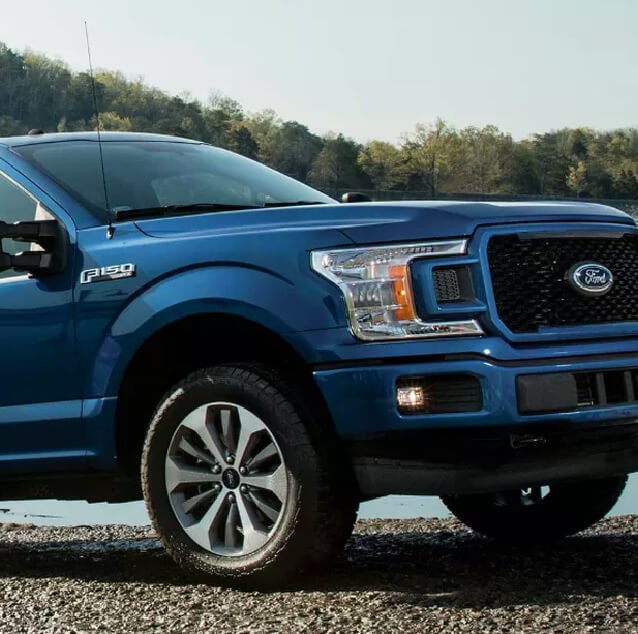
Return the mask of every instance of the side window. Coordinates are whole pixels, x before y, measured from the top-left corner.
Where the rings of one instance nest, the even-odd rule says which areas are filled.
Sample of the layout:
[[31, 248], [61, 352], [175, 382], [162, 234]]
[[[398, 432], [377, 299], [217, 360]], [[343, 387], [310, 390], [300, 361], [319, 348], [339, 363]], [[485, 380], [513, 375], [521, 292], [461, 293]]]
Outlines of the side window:
[[[21, 189], [7, 178], [0, 171], [0, 220], [10, 223], [28, 220], [35, 220], [38, 208], [38, 203]], [[2, 238], [2, 250], [7, 253], [14, 254], [31, 249], [29, 243], [13, 241], [12, 239]], [[5, 271], [0, 272], [0, 278], [11, 277], [22, 274], [10, 269]]]

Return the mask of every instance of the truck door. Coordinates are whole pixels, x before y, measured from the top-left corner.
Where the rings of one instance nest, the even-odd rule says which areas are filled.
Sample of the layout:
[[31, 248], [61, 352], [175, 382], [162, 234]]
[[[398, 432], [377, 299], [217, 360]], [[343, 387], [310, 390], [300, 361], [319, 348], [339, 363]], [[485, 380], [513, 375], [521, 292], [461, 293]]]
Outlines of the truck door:
[[[17, 183], [22, 177], [0, 163], [0, 220], [10, 223], [21, 221], [55, 217], [63, 223], [68, 240], [66, 262], [63, 270], [48, 277], [33, 277], [10, 269], [0, 272], [0, 474], [77, 469], [85, 464], [85, 442], [81, 418], [81, 401], [74, 332], [72, 290], [75, 232], [71, 220], [51, 203], [46, 208], [33, 193]], [[2, 238], [2, 251], [13, 254], [31, 249], [31, 244]]]

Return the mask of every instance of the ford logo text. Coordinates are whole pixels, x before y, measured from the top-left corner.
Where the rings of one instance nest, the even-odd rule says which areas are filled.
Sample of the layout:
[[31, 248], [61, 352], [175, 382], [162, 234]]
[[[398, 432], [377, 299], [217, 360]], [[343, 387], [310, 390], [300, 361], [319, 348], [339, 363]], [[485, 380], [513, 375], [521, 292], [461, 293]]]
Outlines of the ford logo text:
[[604, 266], [596, 263], [579, 263], [569, 270], [566, 277], [573, 288], [582, 294], [589, 295], [602, 295], [608, 292], [611, 288], [613, 284], [613, 276], [610, 270]]

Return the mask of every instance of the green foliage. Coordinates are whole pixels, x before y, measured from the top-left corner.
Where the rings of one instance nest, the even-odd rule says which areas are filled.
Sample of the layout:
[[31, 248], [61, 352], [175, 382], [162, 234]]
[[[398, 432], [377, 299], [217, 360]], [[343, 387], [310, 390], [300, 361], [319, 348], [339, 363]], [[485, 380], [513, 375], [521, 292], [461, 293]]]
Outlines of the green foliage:
[[404, 179], [408, 189], [425, 189], [429, 191], [431, 197], [435, 198], [440, 190], [445, 190], [454, 177], [462, 159], [460, 141], [457, 131], [440, 118], [432, 125], [417, 124], [413, 135], [405, 139], [401, 149], [405, 157], [404, 166]]
[[372, 141], [365, 146], [360, 152], [358, 156], [358, 164], [364, 172], [370, 179], [375, 189], [384, 190], [391, 190], [401, 185], [405, 178], [403, 168], [403, 156], [401, 151], [396, 147], [390, 143], [379, 141]]
[[[374, 140], [363, 146], [341, 134], [315, 135], [302, 122], [281, 120], [273, 110], [247, 114], [236, 100], [214, 92], [205, 104], [186, 94], [174, 96], [148, 86], [140, 79], [129, 80], [120, 72], [103, 71], [96, 74], [95, 85], [103, 130], [142, 131], [171, 134], [201, 140], [251, 157], [295, 178], [328, 190], [368, 188], [391, 191], [418, 190], [433, 198], [445, 193], [480, 194], [527, 194], [553, 197], [638, 198], [638, 128], [601, 131], [583, 128], [553, 130], [519, 141], [492, 125], [457, 129], [441, 119], [427, 125], [419, 124], [397, 144]], [[62, 62], [28, 51], [20, 54], [0, 43], [0, 136], [23, 134], [33, 127], [57, 132], [94, 129], [96, 124], [89, 74], [73, 72]]]
[[579, 198], [587, 185], [587, 171], [584, 163], [582, 160], [577, 162], [577, 166], [570, 166], [567, 181], [568, 187], [575, 192], [577, 198]]
[[309, 174], [309, 181], [318, 188], [328, 189], [351, 188], [355, 189], [365, 187], [368, 183], [357, 162], [361, 147], [353, 140], [345, 138], [342, 134], [325, 136], [323, 143], [323, 147], [315, 159]]

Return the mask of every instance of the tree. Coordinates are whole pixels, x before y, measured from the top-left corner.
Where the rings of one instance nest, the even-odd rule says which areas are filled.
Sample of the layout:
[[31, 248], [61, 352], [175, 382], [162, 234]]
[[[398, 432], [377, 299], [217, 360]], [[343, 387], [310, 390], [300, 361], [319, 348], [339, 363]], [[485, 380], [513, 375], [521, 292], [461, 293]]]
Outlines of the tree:
[[0, 116], [0, 136], [8, 136], [24, 134], [28, 131], [25, 126], [22, 122], [7, 116]]
[[440, 118], [432, 125], [417, 124], [414, 135], [405, 140], [402, 149], [405, 156], [403, 167], [406, 181], [408, 185], [425, 187], [428, 191], [431, 198], [436, 198], [440, 188], [448, 181], [461, 160], [459, 139], [456, 131]]
[[258, 159], [272, 166], [273, 164], [273, 156], [277, 142], [277, 134], [282, 122], [273, 110], [265, 110], [260, 112], [246, 116], [243, 121], [243, 125], [250, 131], [258, 146]]
[[571, 161], [568, 142], [569, 130], [560, 130], [547, 133], [534, 135], [533, 142], [533, 150], [535, 158], [536, 174], [540, 187], [540, 194], [545, 195], [564, 196], [569, 194], [566, 178]]
[[105, 130], [122, 131], [131, 131], [132, 127], [131, 120], [127, 117], [123, 117], [114, 112], [105, 112], [100, 114], [100, 121], [101, 129]]
[[630, 168], [628, 169], [622, 169], [614, 185], [615, 187], [615, 192], [620, 198], [633, 199], [638, 198], [638, 181], [637, 172]]
[[585, 165], [583, 161], [578, 161], [577, 166], [570, 166], [567, 181], [569, 188], [575, 192], [577, 198], [580, 198], [581, 194], [585, 189], [587, 185], [586, 174], [587, 176]]
[[269, 140], [269, 163], [273, 168], [301, 181], [306, 181], [314, 161], [322, 149], [323, 144], [321, 139], [310, 132], [306, 126], [295, 121], [287, 121], [272, 131]]
[[340, 134], [336, 136], [332, 135], [325, 137], [323, 147], [315, 159], [309, 174], [310, 182], [320, 188], [328, 189], [359, 188], [364, 182], [364, 176], [361, 172], [357, 160], [360, 148], [355, 142]]
[[379, 141], [372, 141], [365, 146], [361, 151], [357, 160], [360, 167], [365, 172], [372, 182], [375, 189], [382, 190], [388, 190], [396, 187], [404, 180], [400, 170], [402, 162], [402, 155], [399, 149], [390, 143]]
[[231, 129], [228, 149], [247, 157], [253, 159], [257, 158], [259, 148], [249, 129], [242, 124], [232, 127]]
[[[431, 124], [420, 124], [397, 145], [373, 139], [363, 147], [340, 133], [320, 138], [299, 121], [283, 121], [271, 110], [248, 114], [236, 100], [215, 91], [205, 104], [185, 93], [175, 96], [148, 85], [141, 78], [129, 79], [120, 72], [98, 71], [94, 81], [104, 130], [130, 130], [172, 134], [200, 140], [255, 158], [297, 179], [331, 190], [366, 188], [419, 190], [419, 196], [436, 197], [443, 192], [477, 194], [490, 193], [607, 198], [638, 198], [638, 127], [599, 131], [584, 127], [551, 130], [517, 142], [493, 125], [456, 129], [440, 118]], [[0, 135], [22, 135], [32, 128], [65, 131], [96, 129], [91, 80], [87, 72], [73, 72], [62, 62], [29, 51], [17, 53], [0, 42]]]
[[460, 163], [452, 177], [451, 187], [453, 191], [475, 193], [492, 193], [507, 192], [512, 190], [512, 180], [515, 172], [514, 161], [513, 143], [511, 135], [503, 133], [496, 127], [492, 125], [487, 125], [481, 129], [474, 127], [467, 127], [459, 132], [460, 153], [461, 157]]

